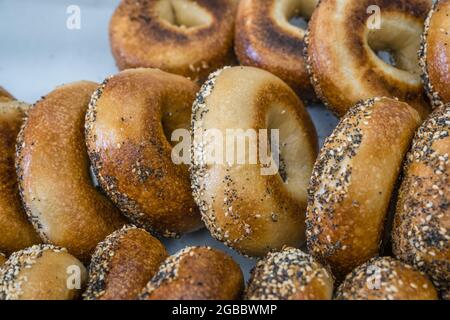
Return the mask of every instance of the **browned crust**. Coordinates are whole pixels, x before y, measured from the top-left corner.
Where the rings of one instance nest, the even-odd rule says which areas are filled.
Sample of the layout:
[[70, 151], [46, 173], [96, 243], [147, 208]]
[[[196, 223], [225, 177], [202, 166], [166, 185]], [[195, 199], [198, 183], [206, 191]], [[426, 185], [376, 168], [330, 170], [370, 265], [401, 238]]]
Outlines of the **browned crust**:
[[29, 108], [28, 104], [13, 101], [5, 102], [0, 102], [0, 250], [8, 254], [40, 242], [40, 238], [34, 229], [32, 225], [28, 222], [26, 214], [22, 206], [18, 188], [17, 176], [15, 170], [14, 163], [16, 139], [21, 127], [26, 112]]
[[0, 102], [6, 102], [12, 100], [14, 100], [14, 97], [7, 91], [4, 88], [0, 86]]
[[450, 289], [450, 164], [449, 160], [450, 148], [450, 104], [445, 107], [439, 107], [421, 127], [417, 133], [405, 165], [405, 175], [400, 193], [392, 237], [394, 254], [400, 259], [427, 273], [431, 277], [435, 284], [440, 290], [445, 291]]
[[340, 279], [353, 269], [378, 254], [387, 211], [393, 190], [399, 174], [404, 157], [407, 152], [416, 129], [420, 123], [420, 118], [415, 110], [405, 103], [387, 98], [378, 98], [363, 102], [352, 108], [342, 120], [331, 136], [327, 139], [316, 163], [310, 183], [307, 216], [307, 239], [309, 251], [319, 259], [329, 264], [335, 276]]
[[[358, 101], [381, 96], [396, 98], [406, 102], [415, 108], [424, 119], [429, 113], [430, 109], [423, 86], [418, 80], [416, 84], [410, 84], [397, 77], [390, 76], [383, 69], [375, 65], [370, 49], [363, 39], [366, 32], [366, 21], [371, 16], [366, 13], [368, 6], [377, 5], [381, 8], [381, 13], [397, 12], [405, 14], [405, 18], [415, 21], [418, 25], [422, 25], [431, 7], [431, 0], [365, 0], [346, 2], [347, 9], [341, 18], [342, 24], [330, 18], [337, 17], [337, 3], [343, 0], [321, 0], [309, 23], [309, 29], [304, 39], [306, 46], [305, 51], [307, 67], [317, 96], [338, 116], [342, 117]], [[345, 61], [351, 61], [353, 66], [351, 72], [355, 74], [354, 78], [349, 77]], [[336, 48], [346, 48], [348, 56], [336, 54]], [[362, 88], [359, 93], [354, 89], [352, 81], [357, 81]], [[345, 42], [337, 41], [337, 35], [345, 34]]]
[[44, 241], [66, 247], [76, 256], [87, 262], [98, 243], [125, 222], [119, 212], [106, 197], [97, 190], [92, 184], [89, 171], [89, 161], [84, 140], [84, 119], [90, 97], [98, 84], [90, 82], [78, 82], [59, 87], [37, 102], [29, 112], [18, 138], [16, 151], [16, 167], [21, 197], [29, 218]]
[[327, 269], [314, 260], [312, 256], [302, 252], [300, 249], [290, 248], [288, 247], [279, 252], [269, 253], [265, 258], [260, 260], [252, 271], [248, 286], [245, 295], [245, 299], [252, 300], [331, 300], [333, 293], [333, 277]]
[[421, 272], [415, 270], [410, 266], [394, 259], [390, 257], [377, 257], [362, 265], [349, 274], [338, 289], [336, 295], [336, 300], [437, 300], [438, 296], [436, 290], [431, 282], [426, 275]]
[[128, 225], [110, 235], [98, 245], [92, 258], [89, 270], [89, 281], [86, 290], [82, 297], [86, 300], [132, 300], [136, 299], [149, 280], [155, 275], [158, 270], [161, 263], [166, 259], [168, 255], [162, 243], [148, 233], [144, 230]]
[[0, 267], [5, 263], [7, 259], [6, 260], [6, 256], [2, 253], [0, 253]]
[[162, 124], [163, 118], [170, 113], [171, 129], [188, 128], [189, 124], [191, 106], [198, 88], [196, 84], [185, 78], [155, 69], [134, 69], [122, 72], [106, 81], [93, 95], [86, 117], [86, 138], [88, 151], [95, 173], [100, 185], [121, 211], [137, 225], [166, 237], [176, 237], [181, 234], [198, 230], [202, 225], [198, 209], [192, 197], [187, 166], [174, 164], [171, 157], [172, 148], [165, 135]]
[[237, 2], [233, 0], [198, 0], [194, 2], [211, 15], [212, 21], [209, 25], [192, 28], [182, 28], [174, 26], [160, 18], [155, 9], [157, 1], [152, 0], [148, 1], [123, 0], [115, 12], [111, 20], [109, 31], [112, 51], [118, 66], [122, 70], [130, 68], [145, 67], [158, 68], [173, 73], [182, 75], [201, 82], [211, 72], [233, 61], [233, 49], [234, 25]]
[[240, 0], [236, 22], [235, 41], [235, 51], [241, 64], [261, 68], [266, 70], [278, 76], [294, 89], [301, 97], [309, 100], [314, 97], [314, 92], [310, 82], [303, 54], [304, 46], [303, 36], [300, 32], [296, 33], [288, 29], [284, 28], [279, 24], [275, 15], [274, 9], [276, 0], [263, 1], [257, 0]]
[[[302, 165], [299, 171], [304, 172], [311, 169], [317, 153], [317, 137], [314, 126], [302, 103], [292, 90], [280, 79], [263, 70], [250, 67], [235, 67], [221, 70], [211, 75], [198, 94], [193, 107], [192, 124], [193, 142], [191, 176], [191, 181], [194, 197], [201, 211], [203, 220], [213, 237], [243, 254], [251, 256], [263, 256], [271, 250], [280, 249], [285, 245], [296, 247], [304, 241], [304, 213], [306, 206], [306, 188], [310, 173], [305, 174], [304, 199], [295, 198], [279, 175], [262, 176], [257, 165], [248, 164], [242, 165], [205, 165], [203, 157], [205, 145], [194, 136], [204, 128], [218, 128], [224, 132], [229, 128], [260, 129], [267, 128], [268, 110], [273, 105], [282, 106], [285, 117], [282, 122], [292, 120], [296, 129], [291, 135], [291, 140], [298, 138], [297, 142], [302, 148]], [[251, 120], [243, 120], [243, 110], [247, 110], [245, 118]], [[291, 148], [299, 147], [291, 142]]]
[[423, 72], [422, 76], [428, 95], [434, 106], [438, 106], [450, 102], [450, 30], [450, 0], [440, 0], [434, 3], [433, 8], [430, 12], [426, 21], [424, 33], [422, 37], [422, 44], [419, 53], [420, 62]]
[[141, 300], [236, 300], [240, 298], [244, 287], [244, 279], [239, 266], [230, 256], [218, 250], [207, 247], [189, 247], [168, 258], [161, 266], [159, 271], [151, 281], [147, 285], [140, 297]]

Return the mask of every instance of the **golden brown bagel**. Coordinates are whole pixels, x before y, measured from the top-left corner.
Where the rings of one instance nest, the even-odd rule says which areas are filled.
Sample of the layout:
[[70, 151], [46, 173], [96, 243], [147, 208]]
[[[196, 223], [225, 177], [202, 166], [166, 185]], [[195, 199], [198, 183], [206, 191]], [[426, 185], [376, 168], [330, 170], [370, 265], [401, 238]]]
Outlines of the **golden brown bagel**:
[[27, 114], [27, 118], [19, 135], [17, 145], [16, 164], [21, 196], [29, 218], [44, 241], [68, 248], [71, 253], [84, 261], [88, 261], [98, 243], [123, 224], [123, 219], [113, 204], [96, 189], [90, 180], [89, 163], [84, 138], [84, 120], [90, 97], [98, 85], [91, 82], [78, 82], [59, 87], [37, 102]]
[[146, 1], [122, 0], [114, 14], [110, 23], [110, 39], [112, 51], [118, 66], [121, 70], [130, 68], [143, 67], [158, 68], [173, 73], [188, 77], [195, 81], [204, 79], [211, 72], [233, 61], [233, 44], [235, 15], [238, 1], [232, 0], [198, 0], [194, 1], [182, 0], [150, 0]]
[[270, 0], [266, 1], [256, 0], [240, 0], [236, 22], [235, 39], [235, 50], [241, 64], [262, 68], [281, 78], [302, 97], [306, 99], [313, 98], [314, 94], [310, 81], [303, 55], [305, 30], [295, 27], [289, 23], [290, 18], [299, 14], [309, 19], [319, 0]]
[[168, 140], [175, 129], [189, 128], [192, 103], [198, 90], [197, 85], [185, 78], [155, 69], [134, 69], [122, 72], [106, 81], [93, 95], [86, 118], [86, 137], [88, 150], [96, 176], [101, 186], [114, 202], [133, 223], [148, 230], [167, 237], [174, 237], [184, 233], [194, 231], [202, 227], [200, 215], [191, 194], [188, 169], [186, 165], [176, 165], [172, 160], [172, 146]]
[[[424, 22], [427, 14], [431, 7], [432, 0], [321, 0], [310, 21], [308, 34], [305, 38], [306, 45], [307, 65], [316, 93], [327, 106], [339, 116], [345, 115], [346, 111], [359, 101], [380, 96], [394, 97], [411, 104], [425, 119], [430, 109], [420, 76], [420, 69], [417, 56]], [[377, 57], [377, 51], [391, 51], [395, 61], [395, 67]], [[376, 16], [366, 12], [377, 5], [381, 13], [380, 29], [372, 29], [376, 26]]]
[[450, 0], [440, 0], [434, 3], [433, 8], [430, 12], [425, 24], [425, 28], [421, 48], [419, 53], [420, 57], [420, 62], [423, 72], [422, 78], [423, 78], [427, 92], [433, 104], [438, 105], [445, 103], [450, 103]]
[[338, 289], [336, 295], [336, 300], [437, 300], [438, 298], [436, 290], [430, 280], [422, 273], [415, 270], [410, 266], [394, 259], [390, 257], [377, 257], [357, 268], [347, 276], [345, 280]]
[[189, 247], [166, 259], [166, 260], [161, 266], [158, 273], [154, 277], [147, 285], [140, 296], [140, 300], [235, 300], [239, 299], [244, 288], [244, 279], [241, 271], [239, 265], [235, 263], [231, 257], [221, 251], [207, 247]]
[[450, 104], [445, 107], [439, 107], [421, 127], [417, 134], [405, 165], [405, 172], [399, 198], [393, 231], [393, 252], [400, 259], [427, 273], [434, 282], [437, 288], [444, 291], [450, 289], [450, 162], [449, 158], [450, 152]]
[[310, 183], [307, 216], [307, 230], [308, 248], [315, 257], [329, 264], [335, 276], [340, 279], [356, 267], [378, 254], [385, 221], [392, 193], [401, 169], [402, 162], [407, 152], [416, 129], [420, 124], [420, 117], [414, 109], [405, 103], [387, 98], [376, 98], [361, 103], [352, 108], [342, 120], [331, 136], [327, 139], [316, 163]]
[[28, 220], [22, 205], [19, 193], [17, 177], [15, 170], [14, 163], [16, 140], [26, 112], [30, 108], [27, 104], [15, 101], [5, 102], [0, 102], [0, 251], [10, 254], [15, 251], [31, 246], [40, 242], [40, 238]]
[[29, 248], [13, 253], [4, 265], [0, 269], [0, 300], [73, 300], [80, 296], [87, 279], [87, 272], [82, 263], [64, 249], [50, 245], [36, 245]]
[[92, 258], [89, 270], [89, 279], [87, 288], [83, 295], [84, 300], [132, 300], [136, 299], [150, 279], [155, 275], [158, 270], [160, 265], [168, 256], [166, 250], [160, 241], [153, 237], [143, 229], [139, 229], [131, 225], [128, 225], [110, 235], [98, 245]]
[[[215, 238], [244, 254], [254, 256], [262, 256], [272, 249], [281, 249], [284, 245], [299, 246], [304, 239], [304, 213], [306, 206], [306, 190], [317, 152], [317, 139], [314, 126], [302, 103], [289, 86], [280, 79], [266, 71], [250, 67], [236, 67], [225, 69], [212, 74], [200, 91], [193, 106], [192, 128], [193, 136], [193, 164], [191, 171], [193, 193], [207, 227]], [[223, 137], [227, 136], [227, 130], [250, 130], [255, 133], [253, 141], [261, 143], [253, 148], [255, 156], [254, 164], [248, 161], [250, 147], [239, 151], [247, 158], [241, 164], [228, 146], [224, 150], [223, 158], [218, 161], [209, 161], [205, 156], [209, 149], [223, 148], [220, 139], [209, 140], [208, 133], [211, 129]], [[267, 154], [262, 148], [261, 131], [267, 129], [270, 136], [273, 130], [278, 130], [279, 136], [280, 165], [272, 172], [263, 173], [262, 168], [269, 163], [264, 163], [260, 153]], [[229, 159], [227, 153], [232, 153], [233, 159]], [[259, 158], [255, 153], [259, 149]]]
[[5, 263], [7, 259], [6, 260], [6, 256], [2, 253], [0, 253], [0, 267]]
[[0, 85], [0, 102], [4, 102], [12, 100], [14, 100], [14, 97], [7, 91], [2, 87]]
[[250, 281], [246, 290], [245, 299], [252, 300], [331, 300], [333, 295], [333, 277], [329, 271], [317, 262], [315, 261], [313, 257], [303, 252], [299, 249], [289, 248], [285, 248], [279, 252], [269, 253], [265, 258], [260, 260], [252, 271]]

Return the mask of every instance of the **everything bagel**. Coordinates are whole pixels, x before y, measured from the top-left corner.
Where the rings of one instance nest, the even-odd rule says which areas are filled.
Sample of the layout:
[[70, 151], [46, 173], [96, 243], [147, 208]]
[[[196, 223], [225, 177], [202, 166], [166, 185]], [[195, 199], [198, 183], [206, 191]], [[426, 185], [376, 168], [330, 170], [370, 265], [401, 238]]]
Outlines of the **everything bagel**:
[[[314, 126], [302, 103], [288, 85], [275, 76], [265, 71], [251, 67], [234, 67], [219, 71], [211, 75], [200, 91], [193, 106], [192, 124], [193, 144], [191, 176], [193, 193], [207, 227], [214, 237], [242, 253], [253, 256], [262, 256], [272, 249], [281, 249], [284, 245], [299, 246], [304, 239], [304, 213], [306, 206], [306, 191], [312, 168], [317, 153], [317, 139]], [[268, 141], [263, 140], [265, 134], [270, 135], [273, 130], [279, 133], [279, 145], [275, 147], [280, 155], [280, 163], [274, 172], [263, 173], [262, 167], [270, 166], [271, 156], [267, 162], [261, 156], [267, 154], [263, 150]], [[233, 152], [229, 144], [235, 145], [233, 140], [224, 142], [219, 138], [227, 136], [230, 131], [236, 132], [248, 130], [253, 146], [254, 164], [248, 161], [252, 156], [246, 149], [246, 145], [240, 150]], [[232, 159], [228, 159], [229, 154], [210, 162], [205, 156], [211, 148], [231, 153]], [[235, 154], [241, 152], [245, 158], [240, 163]], [[209, 133], [218, 137], [210, 141]], [[261, 129], [269, 130], [261, 135]], [[228, 144], [224, 149], [220, 142]], [[259, 160], [255, 153], [259, 149]], [[259, 143], [259, 148], [254, 145]]]
[[27, 219], [26, 213], [23, 209], [19, 193], [18, 186], [17, 176], [15, 171], [14, 162], [15, 149], [17, 136], [20, 130], [26, 112], [30, 107], [26, 104], [16, 101], [0, 102], [0, 251], [10, 254], [15, 251], [31, 246], [40, 242], [40, 238], [32, 226]]
[[197, 230], [202, 227], [200, 215], [193, 199], [190, 185], [187, 165], [176, 165], [172, 160], [172, 146], [169, 138], [175, 129], [189, 128], [191, 112], [191, 106], [198, 88], [196, 84], [185, 78], [155, 69], [134, 69], [121, 72], [106, 81], [93, 95], [86, 117], [86, 137], [88, 150], [95, 174], [101, 186], [122, 212], [138, 226], [166, 237], [175, 237], [181, 234]]
[[443, 291], [450, 290], [450, 166], [449, 158], [450, 152], [450, 104], [436, 110], [421, 127], [416, 135], [405, 165], [405, 172], [399, 198], [392, 236], [394, 253], [398, 258], [427, 273], [433, 280], [437, 288]]
[[233, 0], [153, 0], [145, 1], [123, 0], [115, 12], [110, 23], [110, 38], [112, 50], [118, 66], [122, 70], [130, 68], [143, 67], [158, 68], [173, 73], [188, 77], [195, 81], [205, 79], [209, 73], [233, 61], [233, 48], [234, 26], [237, 1]]
[[423, 40], [420, 52], [420, 61], [423, 72], [423, 79], [429, 96], [434, 105], [438, 105], [450, 102], [450, 11], [450, 0], [441, 0], [436, 2], [430, 12], [425, 24], [425, 30], [423, 36]]
[[90, 97], [97, 87], [97, 83], [87, 82], [78, 82], [59, 87], [40, 100], [28, 111], [26, 120], [18, 137], [16, 159], [16, 166], [22, 200], [30, 220], [44, 241], [67, 248], [73, 254], [84, 261], [88, 261], [98, 242], [122, 225], [124, 221], [119, 212], [108, 199], [97, 190], [92, 183], [89, 171], [89, 161], [84, 140], [84, 120]]
[[309, 19], [319, 0], [271, 0], [267, 1], [255, 0], [241, 0], [239, 4], [236, 26], [235, 45], [235, 50], [241, 64], [262, 68], [281, 78], [303, 98], [313, 98], [313, 92], [303, 55], [305, 30], [294, 26], [289, 23], [290, 18], [299, 14]]
[[[316, 93], [327, 106], [339, 116], [344, 116], [348, 109], [361, 100], [382, 96], [397, 98], [412, 105], [424, 119], [429, 112], [430, 107], [427, 101], [420, 75], [421, 73], [417, 56], [425, 19], [431, 7], [432, 0], [322, 0], [314, 12], [309, 24], [309, 31], [305, 39], [306, 45], [307, 65]], [[378, 51], [388, 51], [392, 53], [394, 65], [388, 64], [377, 56]], [[380, 25], [376, 26], [376, 15], [372, 26], [373, 16], [367, 13], [370, 8], [379, 8]]]
[[327, 139], [315, 165], [309, 189], [307, 217], [307, 241], [310, 252], [317, 258], [329, 264], [335, 276], [340, 279], [358, 266], [379, 253], [384, 225], [392, 193], [401, 169], [402, 162], [407, 152], [416, 129], [420, 124], [420, 117], [414, 109], [405, 103], [387, 98], [376, 98], [361, 103], [352, 108], [341, 121], [331, 136]]

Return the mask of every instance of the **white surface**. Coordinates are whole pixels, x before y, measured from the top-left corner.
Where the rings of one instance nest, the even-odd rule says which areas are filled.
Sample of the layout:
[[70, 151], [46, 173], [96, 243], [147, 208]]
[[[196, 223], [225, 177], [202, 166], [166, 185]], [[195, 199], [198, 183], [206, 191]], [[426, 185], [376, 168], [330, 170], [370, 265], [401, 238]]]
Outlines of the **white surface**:
[[[51, 91], [57, 86], [62, 84], [80, 80], [90, 80], [100, 82], [108, 76], [118, 72], [109, 48], [108, 35], [108, 27], [109, 19], [120, 0], [0, 0], [0, 85], [4, 87], [19, 99], [30, 103], [34, 102]], [[241, 265], [246, 277], [254, 262], [237, 254], [211, 238], [206, 230], [189, 235], [177, 240], [163, 240], [171, 253], [190, 245], [210, 245], [226, 251], [234, 257]], [[336, 119], [322, 106], [313, 106], [308, 109], [313, 118], [322, 144], [324, 138], [331, 133], [336, 124]], [[81, 30], [69, 30], [66, 26], [66, 21], [69, 16], [66, 12], [69, 5], [78, 5], [81, 10]]]

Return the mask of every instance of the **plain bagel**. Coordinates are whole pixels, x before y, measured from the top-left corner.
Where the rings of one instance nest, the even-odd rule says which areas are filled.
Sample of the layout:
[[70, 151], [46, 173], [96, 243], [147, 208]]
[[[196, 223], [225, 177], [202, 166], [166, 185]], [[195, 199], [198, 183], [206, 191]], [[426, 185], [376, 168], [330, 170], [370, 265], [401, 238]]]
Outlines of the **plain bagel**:
[[9, 100], [14, 100], [14, 97], [7, 91], [4, 88], [0, 86], [0, 102], [11, 101]]
[[445, 103], [450, 103], [450, 12], [450, 0], [439, 0], [434, 3], [433, 8], [430, 12], [425, 24], [425, 30], [423, 36], [423, 40], [420, 52], [420, 61], [423, 72], [423, 78], [427, 92], [433, 104], [438, 105]]
[[356, 267], [379, 253], [387, 211], [404, 159], [417, 128], [420, 124], [420, 117], [414, 109], [405, 103], [387, 98], [376, 98], [360, 103], [350, 110], [341, 121], [331, 136], [327, 139], [316, 163], [310, 183], [307, 216], [307, 239], [309, 251], [317, 258], [329, 264], [335, 276], [340, 279]]
[[237, 0], [198, 0], [194, 1], [184, 0], [152, 0], [146, 1], [122, 0], [110, 21], [110, 38], [112, 50], [118, 66], [122, 70], [130, 68], [143, 67], [159, 68], [165, 71], [188, 77], [195, 81], [205, 79], [209, 73], [225, 65], [229, 64], [234, 60], [233, 51], [234, 24], [237, 5]]
[[[423, 86], [417, 52], [420, 47], [421, 36], [425, 19], [431, 7], [432, 0], [321, 0], [310, 21], [308, 34], [305, 38], [306, 45], [307, 65], [316, 94], [329, 108], [339, 116], [343, 116], [348, 110], [359, 101], [382, 96], [397, 98], [413, 106], [424, 119], [428, 114], [430, 109]], [[390, 51], [394, 59], [393, 66], [387, 63], [377, 56], [378, 51]], [[380, 25], [377, 27], [377, 13], [380, 18]], [[367, 13], [371, 7], [374, 13]]]
[[105, 81], [92, 97], [86, 117], [86, 138], [88, 150], [95, 174], [102, 188], [127, 217], [136, 225], [166, 237], [176, 237], [184, 233], [195, 231], [203, 226], [198, 209], [193, 199], [190, 184], [188, 167], [184, 164], [178, 165], [173, 162], [171, 136], [176, 129], [189, 129], [191, 109], [198, 87], [195, 83], [183, 77], [171, 74], [155, 69], [145, 69], [141, 68], [121, 72]]
[[176, 254], [168, 258], [161, 266], [157, 274], [149, 282], [140, 295], [140, 300], [236, 300], [240, 298], [244, 287], [244, 280], [242, 272], [238, 264], [228, 255], [216, 249], [205, 247], [189, 247], [180, 251]]
[[399, 198], [392, 236], [393, 242], [393, 250], [396, 257], [427, 273], [434, 282], [437, 288], [443, 291], [450, 290], [450, 162], [449, 158], [450, 152], [450, 105], [438, 108], [420, 128], [416, 135], [405, 165], [405, 172]]
[[22, 206], [18, 186], [18, 181], [14, 164], [16, 140], [26, 113], [29, 109], [29, 105], [16, 101], [0, 102], [0, 251], [10, 254], [15, 251], [28, 247], [41, 242], [37, 233], [27, 219], [27, 216]]
[[250, 280], [245, 295], [245, 299], [252, 300], [331, 300], [333, 295], [333, 277], [329, 271], [315, 260], [312, 256], [305, 253], [298, 249], [288, 247], [279, 252], [271, 252], [265, 258], [260, 260], [252, 271]]
[[72, 300], [79, 297], [85, 285], [87, 278], [87, 272], [82, 263], [73, 256], [68, 253], [66, 249], [49, 245], [36, 245], [29, 248], [13, 253], [0, 269], [0, 300]]
[[155, 275], [158, 270], [161, 263], [169, 256], [161, 242], [142, 229], [137, 228], [131, 225], [128, 225], [110, 235], [98, 245], [93, 255], [89, 269], [89, 279], [86, 290], [83, 295], [83, 299], [88, 300], [132, 300], [136, 299], [150, 279]]
[[[201, 89], [193, 106], [192, 124], [193, 142], [191, 177], [193, 193], [207, 227], [214, 237], [240, 252], [252, 256], [263, 256], [272, 249], [281, 249], [284, 245], [299, 246], [304, 239], [304, 212], [306, 208], [307, 187], [317, 152], [317, 139], [314, 126], [302, 103], [289, 86], [280, 79], [266, 71], [250, 67], [235, 67], [221, 70], [211, 75]], [[263, 140], [265, 135], [270, 135], [274, 132], [279, 132], [279, 145], [275, 147], [280, 156], [278, 166], [271, 172], [263, 172], [263, 168], [269, 167], [273, 157], [264, 158], [267, 153], [263, 148], [269, 142]], [[239, 136], [246, 138], [247, 133], [253, 147], [247, 148], [247, 144], [234, 153], [230, 145], [239, 144]], [[210, 149], [226, 151], [222, 155], [209, 159]], [[229, 136], [229, 132], [234, 132], [234, 136]]]
[[347, 276], [345, 280], [338, 289], [336, 295], [336, 300], [437, 300], [438, 298], [436, 290], [431, 282], [425, 274], [415, 270], [410, 266], [394, 259], [390, 257], [377, 257], [360, 266]]
[[235, 35], [235, 50], [241, 64], [262, 68], [281, 78], [303, 98], [312, 98], [314, 94], [310, 81], [303, 55], [305, 30], [292, 25], [289, 21], [292, 17], [300, 15], [309, 19], [319, 0], [271, 0], [267, 1], [255, 0], [241, 0], [239, 4]]
[[67, 248], [74, 255], [84, 261], [88, 261], [98, 243], [125, 222], [119, 212], [107, 198], [96, 189], [91, 180], [89, 168], [90, 164], [86, 149], [83, 130], [85, 115], [91, 95], [97, 87], [97, 83], [87, 82], [78, 82], [59, 87], [40, 100], [30, 109], [17, 141], [16, 165], [21, 197], [29, 218], [44, 241]]

